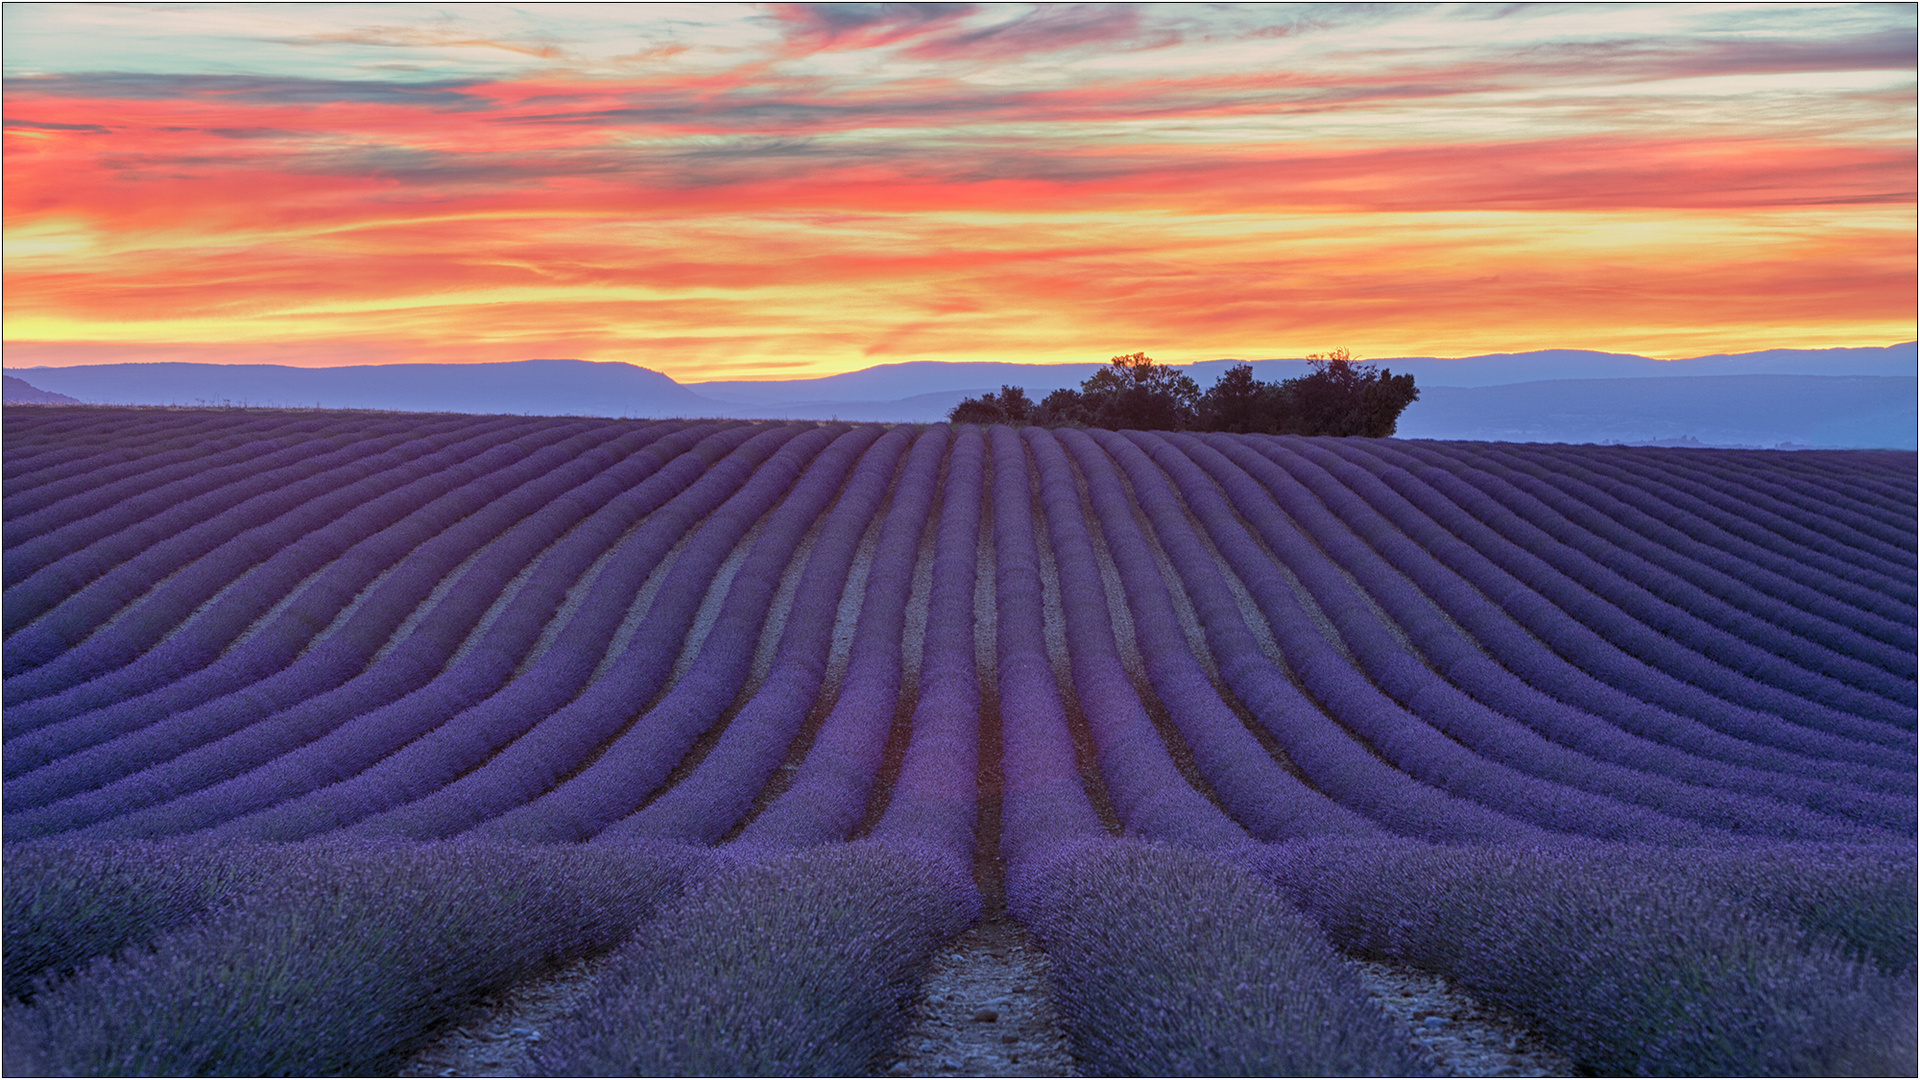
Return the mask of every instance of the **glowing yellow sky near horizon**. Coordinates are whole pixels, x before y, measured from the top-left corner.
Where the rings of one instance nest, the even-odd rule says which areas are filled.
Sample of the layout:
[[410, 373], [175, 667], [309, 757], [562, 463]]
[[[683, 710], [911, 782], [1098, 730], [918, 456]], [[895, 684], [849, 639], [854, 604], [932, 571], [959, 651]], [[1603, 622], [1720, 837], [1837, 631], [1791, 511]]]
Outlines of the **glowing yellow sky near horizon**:
[[[1197, 15], [1189, 9], [991, 6], [902, 15], [876, 9], [706, 10], [678, 44], [609, 57], [560, 11], [541, 27], [492, 27], [511, 61], [471, 55], [485, 35], [396, 29], [412, 5], [313, 11], [304, 43], [236, 70], [213, 46], [295, 13], [252, 4], [196, 9], [171, 22], [55, 5], [9, 5], [5, 335], [9, 367], [168, 358], [311, 365], [568, 357], [635, 362], [682, 380], [813, 376], [907, 360], [1097, 361], [1141, 349], [1166, 362], [1301, 355], [1340, 346], [1368, 358], [1580, 348], [1673, 357], [1774, 348], [1889, 344], [1915, 336], [1911, 25], [1879, 8], [1815, 12], [1648, 8], [1638, 19], [1563, 12], [1530, 20], [1370, 14], [1364, 25], [1268, 5]], [[439, 65], [430, 81], [382, 69], [396, 54]], [[1286, 32], [1261, 37], [1253, 23], [1287, 15]]]

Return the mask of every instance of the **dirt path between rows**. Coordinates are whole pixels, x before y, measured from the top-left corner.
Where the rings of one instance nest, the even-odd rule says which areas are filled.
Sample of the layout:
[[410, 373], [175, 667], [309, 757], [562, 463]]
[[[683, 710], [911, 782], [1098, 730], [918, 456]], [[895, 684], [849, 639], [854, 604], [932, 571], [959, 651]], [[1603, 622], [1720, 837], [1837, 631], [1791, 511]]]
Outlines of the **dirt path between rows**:
[[[1059, 1026], [1047, 994], [1048, 959], [1025, 928], [1007, 918], [983, 921], [948, 945], [935, 959], [922, 992], [912, 1009], [910, 1026], [873, 1076], [1021, 1076], [1054, 1077], [1080, 1075], [1066, 1034]], [[1371, 962], [1354, 961], [1368, 991], [1406, 1038], [1430, 1060], [1435, 1075], [1454, 1077], [1536, 1077], [1573, 1075], [1574, 1064], [1549, 1046], [1517, 1018], [1454, 989], [1439, 977]]]
[[[1047, 991], [1048, 958], [1024, 927], [1003, 916], [980, 922], [938, 952], [910, 1012], [908, 1028], [871, 1073], [876, 1076], [1079, 1076], [1066, 1035], [1058, 1025]], [[1516, 1018], [1457, 991], [1437, 976], [1356, 960], [1368, 991], [1414, 1044], [1429, 1056], [1437, 1075], [1462, 1077], [1571, 1076], [1575, 1067]], [[397, 1074], [404, 1077], [516, 1077], [537, 1075], [532, 1058], [552, 1028], [590, 989], [605, 960], [578, 962], [490, 1001], [473, 1019], [443, 1033]]]
[[1046, 992], [1047, 958], [1022, 925], [999, 917], [976, 924], [937, 954], [912, 1012], [911, 1026], [874, 1074], [886, 1076], [1021, 1076], [1056, 1077], [1077, 1075], [1064, 1032], [1058, 1027]]

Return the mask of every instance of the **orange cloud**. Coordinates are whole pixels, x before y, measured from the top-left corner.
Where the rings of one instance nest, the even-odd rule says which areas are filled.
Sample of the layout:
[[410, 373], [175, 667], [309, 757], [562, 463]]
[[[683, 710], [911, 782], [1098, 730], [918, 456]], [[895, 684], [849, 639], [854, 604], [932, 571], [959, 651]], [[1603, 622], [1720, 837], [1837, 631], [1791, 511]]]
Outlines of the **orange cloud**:
[[[1884, 33], [1795, 46], [1595, 47], [1428, 63], [1398, 53], [1371, 69], [1259, 67], [979, 79], [980, 67], [1103, 44], [1166, 56], [1195, 29], [1160, 25], [1132, 8], [1041, 9], [1026, 18], [911, 7], [773, 10], [779, 48], [728, 66], [689, 67], [666, 45], [646, 76], [590, 77], [563, 69], [564, 50], [514, 39], [502, 48], [556, 65], [513, 78], [454, 77], [412, 82], [247, 75], [51, 74], [10, 80], [6, 108], [7, 339], [15, 363], [78, 363], [134, 354], [315, 363], [558, 356], [632, 360], [683, 378], [819, 373], [902, 359], [1083, 360], [1143, 348], [1167, 360], [1286, 355], [1343, 344], [1364, 355], [1450, 354], [1571, 346], [1669, 355], [1783, 346], [1878, 344], [1913, 336], [1915, 168], [1910, 102], [1858, 80], [1766, 111], [1668, 86], [1674, 80], [1882, 70], [1891, 63]], [[421, 48], [507, 41], [458, 30], [400, 28], [308, 34], [299, 47]], [[898, 77], [795, 67], [865, 52], [902, 56]], [[1700, 126], [1671, 121], [1689, 108], [1717, 118]]]

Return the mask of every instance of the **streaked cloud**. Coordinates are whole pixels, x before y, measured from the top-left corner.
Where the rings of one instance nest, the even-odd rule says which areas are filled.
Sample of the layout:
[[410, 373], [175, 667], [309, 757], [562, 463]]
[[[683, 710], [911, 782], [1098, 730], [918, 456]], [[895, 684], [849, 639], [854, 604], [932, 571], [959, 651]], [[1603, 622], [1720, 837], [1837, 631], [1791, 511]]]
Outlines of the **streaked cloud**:
[[643, 5], [196, 5], [126, 8], [7, 4], [7, 338], [14, 363], [92, 362], [111, 349], [200, 349], [203, 359], [359, 362], [570, 355], [641, 362], [684, 379], [825, 372], [902, 359], [1088, 359], [1141, 348], [1168, 359], [1292, 355], [1343, 344], [1364, 355], [1448, 354], [1565, 346], [1676, 355], [1777, 346], [1880, 344], [1911, 337], [1914, 284], [1914, 13], [1912, 7], [1758, 5]]

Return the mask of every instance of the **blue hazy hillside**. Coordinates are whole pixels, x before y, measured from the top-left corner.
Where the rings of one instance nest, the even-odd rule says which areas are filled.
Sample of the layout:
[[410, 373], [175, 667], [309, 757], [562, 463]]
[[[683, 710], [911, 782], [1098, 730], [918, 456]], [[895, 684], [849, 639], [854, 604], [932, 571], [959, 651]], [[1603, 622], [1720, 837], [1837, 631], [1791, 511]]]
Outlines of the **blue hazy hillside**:
[[1396, 434], [1400, 437], [1463, 440], [1588, 443], [1697, 442], [1704, 445], [1772, 448], [1781, 445], [1906, 449], [1916, 448], [1916, 394], [1920, 394], [1920, 380], [1913, 376], [1827, 376], [1756, 374], [1661, 378], [1567, 379], [1478, 387], [1425, 386], [1420, 400], [1403, 414]]
[[[1458, 358], [1382, 358], [1367, 361], [1415, 377], [1423, 395], [1401, 418], [1401, 437], [1562, 442], [1696, 441], [1708, 445], [1914, 448], [1916, 444], [1916, 348], [1912, 342], [1884, 347], [1769, 351], [1665, 361], [1627, 354], [1564, 349]], [[923, 422], [942, 419], [958, 401], [1008, 384], [1023, 386], [1036, 401], [1054, 388], [1074, 386], [1102, 365], [984, 362], [888, 364], [819, 379], [681, 382], [631, 363], [532, 360], [468, 365], [365, 365], [328, 368], [166, 363], [10, 369], [7, 401], [27, 401], [32, 390], [100, 404], [312, 406], [451, 412]], [[1250, 360], [1261, 380], [1278, 381], [1308, 372], [1304, 358]], [[1202, 387], [1210, 386], [1236, 359], [1191, 364], [1186, 369]]]
[[150, 405], [245, 405], [279, 407], [364, 408], [432, 412], [674, 416], [718, 415], [725, 410], [662, 374], [631, 364], [541, 359], [505, 363], [365, 365], [322, 368], [163, 362], [11, 369], [11, 373], [41, 390], [66, 394], [87, 403]]

